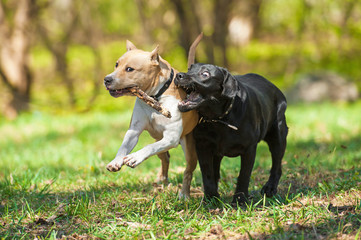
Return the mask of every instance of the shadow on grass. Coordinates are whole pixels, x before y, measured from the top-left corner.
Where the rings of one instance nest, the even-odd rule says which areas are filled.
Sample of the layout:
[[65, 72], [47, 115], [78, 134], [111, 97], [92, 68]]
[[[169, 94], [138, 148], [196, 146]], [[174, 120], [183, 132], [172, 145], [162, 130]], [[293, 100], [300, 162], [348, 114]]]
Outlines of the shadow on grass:
[[[150, 182], [138, 181], [126, 181], [122, 183], [112, 183], [110, 178], [84, 190], [51, 192], [52, 183], [42, 185], [40, 189], [33, 182], [31, 178], [20, 178], [16, 184], [12, 183], [11, 177], [7, 175], [0, 182], [0, 236], [10, 237], [33, 236], [49, 237], [53, 230], [57, 230], [57, 237], [75, 233], [93, 235], [89, 227], [98, 228], [105, 227], [112, 218], [123, 218], [130, 214], [141, 215], [155, 203], [155, 199], [162, 190]], [[313, 140], [308, 141], [289, 142], [285, 158], [284, 173], [281, 179], [279, 189], [279, 204], [288, 206], [300, 193], [304, 196], [320, 196], [333, 195], [357, 187], [360, 191], [361, 161], [361, 139], [356, 137], [345, 141], [337, 141], [333, 143], [317, 142]], [[307, 223], [293, 223], [287, 226], [279, 225], [273, 233], [263, 236], [267, 238], [286, 238], [303, 234], [305, 239], [319, 237], [333, 237], [341, 232], [353, 232], [360, 228], [361, 216], [356, 210], [361, 208], [357, 205], [346, 205], [335, 207], [330, 206], [329, 211], [335, 216], [325, 219], [321, 219], [319, 223], [311, 224]], [[227, 168], [223, 168], [222, 181], [223, 194], [220, 199], [223, 204], [202, 204], [207, 209], [217, 209], [231, 202], [238, 170], [235, 175], [228, 175], [231, 169], [234, 170], [234, 166], [239, 165], [239, 160], [228, 160], [236, 163], [227, 164]], [[91, 138], [89, 134], [97, 132], [98, 124], [82, 128], [75, 133], [66, 133], [52, 132], [27, 140], [26, 144], [32, 144], [36, 142], [56, 141], [63, 138], [69, 138], [71, 134], [76, 138]], [[183, 174], [174, 174], [171, 180], [175, 186], [162, 197], [162, 201], [172, 204], [177, 198], [178, 184], [182, 182]], [[260, 167], [253, 170], [253, 185], [263, 185], [268, 178], [268, 170]], [[192, 203], [197, 206], [201, 197], [195, 197], [195, 201], [188, 203], [179, 203], [169, 206], [176, 211], [181, 211]], [[71, 169], [61, 166], [55, 166], [50, 170], [55, 173], [64, 172], [75, 172], [79, 169]], [[258, 154], [267, 156], [260, 161], [271, 161], [267, 146], [260, 146]], [[263, 200], [256, 188], [252, 193], [254, 203]], [[92, 177], [99, 177], [103, 172], [96, 171]], [[202, 186], [199, 177], [196, 181], [196, 187]], [[340, 229], [334, 226], [342, 226], [346, 229]], [[23, 142], [15, 146], [20, 147]]]
[[[96, 236], [95, 229], [100, 229], [106, 227], [112, 219], [119, 221], [126, 219], [131, 215], [146, 215], [152, 209], [167, 206], [166, 212], [172, 210], [176, 212], [191, 208], [197, 208], [202, 200], [201, 197], [195, 197], [189, 202], [177, 202], [177, 187], [167, 190], [163, 187], [147, 182], [126, 182], [119, 184], [108, 182], [100, 183], [96, 186], [81, 190], [51, 193], [51, 183], [38, 189], [26, 184], [15, 188], [8, 177], [0, 181], [1, 197], [0, 216], [0, 236], [5, 236], [9, 238], [16, 238], [24, 236], [32, 237], [39, 236], [46, 238], [56, 230], [56, 237], [76, 235], [84, 237]], [[319, 223], [311, 224], [306, 222], [298, 223], [292, 223], [287, 226], [280, 224], [267, 235], [261, 234], [253, 238], [288, 238], [302, 235], [306, 239], [318, 237], [334, 237], [341, 232], [348, 233], [353, 233], [360, 227], [361, 215], [355, 209], [360, 209], [361, 205], [336, 206], [328, 205], [329, 211], [334, 215], [326, 219], [320, 219]], [[289, 180], [280, 182], [280, 189], [278, 197], [266, 201], [269, 208], [271, 204], [288, 205], [299, 198], [298, 194], [312, 195], [323, 194], [326, 190], [330, 195], [345, 190], [340, 184], [329, 185], [329, 190], [321, 187], [297, 186], [288, 187]], [[221, 203], [202, 203], [202, 210], [206, 214], [223, 214], [216, 209], [221, 209], [231, 202], [232, 188], [228, 193], [220, 197]], [[249, 209], [243, 206], [244, 211], [257, 211], [262, 209], [262, 198], [257, 191], [253, 191], [253, 203], [260, 202], [259, 207], [255, 206]], [[345, 176], [354, 176], [358, 170], [352, 169], [347, 171], [343, 171], [336, 175], [330, 175], [341, 181], [349, 181]], [[302, 175], [296, 177], [291, 181], [298, 182], [304, 181]], [[179, 182], [181, 174], [177, 174], [171, 181]], [[341, 231], [337, 226], [342, 226]]]
[[251, 236], [255, 239], [360, 239], [361, 229], [361, 215], [358, 210], [361, 206], [347, 206], [349, 205], [334, 207], [330, 204], [328, 208], [331, 213], [332, 213], [330, 217], [321, 219], [314, 223], [310, 222], [307, 223], [306, 221], [297, 223], [291, 223], [285, 226], [280, 225], [276, 226], [274, 230], [269, 234], [258, 234], [255, 236]]
[[[48, 238], [55, 230], [57, 239], [63, 236], [75, 236], [75, 239], [90, 236], [94, 236], [91, 229], [104, 227], [113, 219], [118, 218], [120, 219], [129, 214], [140, 214], [154, 202], [154, 198], [158, 195], [155, 191], [154, 185], [150, 183], [127, 183], [123, 185], [109, 184], [103, 184], [102, 186], [90, 187], [85, 190], [68, 191], [52, 193], [49, 190], [51, 186], [46, 186], [41, 189], [32, 189], [32, 186], [26, 186], [22, 189], [15, 189], [10, 185], [8, 181], [0, 181], [1, 194], [0, 215], [0, 236], [8, 238], [18, 238], [26, 236], [31, 238], [38, 237]], [[154, 197], [149, 197], [152, 193]]]

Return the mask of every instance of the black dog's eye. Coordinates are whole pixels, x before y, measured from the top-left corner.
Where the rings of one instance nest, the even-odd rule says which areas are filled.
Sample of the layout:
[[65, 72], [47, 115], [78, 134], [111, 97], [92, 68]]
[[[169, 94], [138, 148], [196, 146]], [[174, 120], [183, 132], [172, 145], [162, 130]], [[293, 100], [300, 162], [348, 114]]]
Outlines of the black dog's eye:
[[134, 69], [130, 67], [126, 67], [125, 71], [126, 69], [126, 72], [130, 72], [134, 71]]
[[118, 63], [117, 61], [115, 64], [115, 68], [117, 68], [119, 64]]
[[206, 71], [204, 72], [202, 72], [201, 75], [202, 77], [207, 78], [210, 76], [210, 73]]

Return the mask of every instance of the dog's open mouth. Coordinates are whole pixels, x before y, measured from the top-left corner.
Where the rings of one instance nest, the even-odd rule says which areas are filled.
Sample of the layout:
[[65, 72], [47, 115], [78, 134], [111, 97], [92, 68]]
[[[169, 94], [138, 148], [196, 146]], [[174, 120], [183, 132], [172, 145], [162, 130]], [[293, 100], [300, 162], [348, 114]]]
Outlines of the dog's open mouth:
[[188, 94], [187, 93], [187, 98], [183, 100], [178, 103], [178, 107], [181, 112], [184, 112], [189, 111], [196, 108], [203, 100], [203, 99], [199, 92], [193, 91]]
[[112, 90], [107, 88], [107, 91], [108, 89], [111, 96], [116, 98], [119, 97], [124, 96], [128, 96], [133, 95], [131, 91], [131, 89], [134, 87], [129, 87], [127, 88], [115, 90]]

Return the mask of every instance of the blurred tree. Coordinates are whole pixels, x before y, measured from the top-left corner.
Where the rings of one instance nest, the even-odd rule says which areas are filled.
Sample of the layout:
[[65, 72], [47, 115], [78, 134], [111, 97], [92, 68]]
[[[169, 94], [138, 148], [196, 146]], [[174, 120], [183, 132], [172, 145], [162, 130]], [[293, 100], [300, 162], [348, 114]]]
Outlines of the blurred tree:
[[100, 85], [102, 85], [104, 76], [101, 67], [103, 62], [99, 45], [102, 40], [103, 31], [102, 31], [100, 23], [101, 21], [101, 16], [96, 14], [98, 10], [97, 6], [88, 4], [85, 5], [80, 2], [77, 2], [77, 8], [79, 12], [79, 30], [78, 35], [83, 36], [77, 38], [82, 40], [79, 42], [89, 47], [93, 54], [94, 59], [93, 76], [91, 80], [93, 86], [92, 88], [92, 92], [89, 96], [87, 103], [84, 107], [86, 110], [90, 109], [92, 105], [99, 93]]
[[[179, 31], [178, 38], [180, 41], [180, 45], [187, 51], [195, 38], [200, 32], [205, 31], [204, 43], [206, 51], [207, 63], [216, 64], [227, 66], [226, 51], [226, 40], [228, 33], [227, 27], [226, 27], [229, 20], [229, 16], [232, 0], [214, 0], [209, 3], [210, 7], [208, 7], [206, 2], [199, 3], [189, 0], [174, 0], [173, 3], [175, 11], [177, 15], [181, 31]], [[217, 58], [215, 58], [214, 48], [217, 52]], [[218, 61], [218, 55], [221, 55], [221, 61]]]
[[150, 44], [151, 42], [151, 28], [148, 20], [149, 18], [147, 15], [147, 7], [148, 9], [147, 1], [143, 0], [135, 0], [135, 2], [137, 6], [139, 17], [141, 23], [144, 39], [145, 43]]
[[81, 1], [73, 1], [55, 0], [50, 3], [47, 10], [39, 20], [38, 18], [37, 25], [40, 38], [46, 47], [52, 54], [55, 59], [55, 71], [66, 89], [68, 96], [68, 103], [72, 108], [76, 107], [79, 97], [76, 92], [76, 85], [83, 87], [84, 85], [79, 82], [88, 80], [82, 79], [78, 81], [72, 76], [69, 67], [70, 62], [68, 58], [69, 48], [74, 44], [80, 44], [86, 46], [92, 51], [95, 63], [94, 72], [94, 76], [90, 81], [93, 85], [93, 91], [89, 96], [88, 103], [81, 108], [89, 109], [89, 107], [96, 98], [99, 92], [99, 86], [103, 77], [99, 67], [102, 63], [98, 45], [99, 39], [102, 34], [96, 20], [99, 20], [96, 13], [97, 4], [85, 4]]
[[189, 0], [175, 0], [171, 2], [174, 4], [174, 8], [177, 15], [181, 31], [179, 31], [178, 37], [180, 45], [182, 46], [186, 53], [192, 43], [197, 35], [202, 31], [201, 29], [199, 17], [196, 11], [195, 10], [193, 1]]
[[247, 45], [252, 38], [260, 38], [261, 28], [262, 23], [261, 20], [261, 16], [260, 12], [262, 4], [263, 4], [263, 0], [252, 0], [244, 1], [234, 0], [233, 5], [230, 10], [231, 14], [230, 20], [228, 26], [229, 34], [231, 42], [235, 45], [243, 45], [243, 46]]
[[217, 0], [197, 2], [189, 0], [174, 0], [172, 2], [179, 21], [181, 31], [179, 31], [178, 38], [182, 47], [187, 51], [194, 39], [201, 31], [205, 32], [206, 37], [202, 40], [205, 46], [205, 52], [207, 57], [206, 62], [227, 67], [229, 66], [227, 54], [227, 49], [230, 43], [228, 40], [230, 36], [234, 40], [234, 44], [244, 44], [248, 42], [250, 38], [257, 35], [261, 21], [259, 14], [262, 0]]
[[361, 38], [361, 2], [357, 0], [324, 0], [320, 1], [308, 0], [204, 0], [200, 1], [184, 0], [163, 1], [159, 0], [96, 0], [92, 1], [52, 0], [0, 0], [0, 101], [8, 116], [16, 116], [19, 111], [28, 109], [30, 100], [34, 103], [33, 107], [51, 109], [55, 104], [64, 110], [68, 106], [78, 109], [88, 109], [94, 102], [101, 89], [103, 75], [112, 69], [115, 60], [125, 49], [119, 48], [126, 38], [134, 41], [138, 47], [150, 50], [150, 45], [159, 44], [164, 57], [181, 70], [185, 64], [187, 53], [192, 42], [200, 32], [204, 31], [204, 37], [198, 48], [196, 57], [201, 61], [220, 65], [240, 72], [253, 71], [265, 74], [288, 86], [294, 83], [297, 74], [318, 70], [332, 70], [349, 77], [357, 82], [361, 77], [359, 69], [361, 49], [359, 45]]
[[[47, 22], [43, 19], [38, 19], [37, 24], [38, 30], [40, 37], [49, 51], [50, 51], [55, 58], [56, 66], [56, 70], [67, 89], [69, 103], [73, 108], [76, 104], [76, 99], [73, 82], [73, 79], [69, 76], [67, 56], [69, 46], [71, 42], [72, 36], [74, 33], [78, 24], [78, 18], [79, 14], [77, 10], [74, 6], [74, 1], [54, 1], [50, 3], [47, 13], [53, 17], [45, 16], [48, 20]], [[58, 27], [53, 27], [55, 22]], [[50, 19], [56, 21], [50, 21]]]
[[33, 30], [31, 31], [34, 21], [37, 18], [39, 10], [38, 1], [34, 0], [20, 0], [18, 1], [0, 1], [0, 55], [0, 78], [10, 91], [10, 98], [6, 104], [4, 111], [4, 114], [9, 118], [15, 118], [20, 111], [26, 110], [29, 108], [31, 87], [33, 78], [29, 66], [29, 53]]
[[214, 31], [212, 37], [214, 45], [214, 46], [218, 51], [218, 55], [220, 55], [221, 62], [219, 63], [221, 66], [228, 67], [227, 52], [227, 46], [228, 26], [230, 18], [231, 9], [233, 2], [233, 0], [214, 0], [213, 13], [213, 17], [214, 15], [213, 21]]

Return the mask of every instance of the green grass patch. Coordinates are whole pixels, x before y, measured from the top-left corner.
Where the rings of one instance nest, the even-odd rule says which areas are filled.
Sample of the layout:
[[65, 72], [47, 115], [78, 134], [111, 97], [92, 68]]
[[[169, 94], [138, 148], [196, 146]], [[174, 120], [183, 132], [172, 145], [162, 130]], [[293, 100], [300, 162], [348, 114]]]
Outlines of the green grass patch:
[[[360, 102], [352, 104], [332, 104], [298, 105], [288, 106], [287, 117], [289, 128], [288, 146], [283, 163], [283, 175], [280, 182], [278, 196], [266, 200], [258, 193], [266, 181], [271, 163], [267, 146], [263, 143], [259, 145], [256, 162], [250, 184], [251, 200], [249, 205], [236, 208], [229, 206], [240, 166], [240, 158], [225, 158], [222, 163], [220, 188], [221, 198], [219, 202], [203, 203], [201, 174], [197, 166], [192, 182], [191, 197], [188, 201], [178, 199], [185, 165], [183, 153], [180, 147], [171, 150], [170, 184], [166, 186], [154, 183], [161, 162], [153, 156], [133, 170], [124, 166], [119, 173], [110, 173], [104, 167], [114, 157], [121, 143], [130, 121], [131, 110], [123, 107], [121, 111], [96, 111], [79, 114], [52, 115], [41, 112], [28, 113], [11, 122], [1, 120], [0, 128], [0, 239], [54, 239], [58, 238], [93, 239], [174, 239], [184, 238], [289, 239], [343, 238], [358, 239], [361, 235], [361, 127]], [[136, 146], [136, 150], [154, 141], [145, 132]]]

